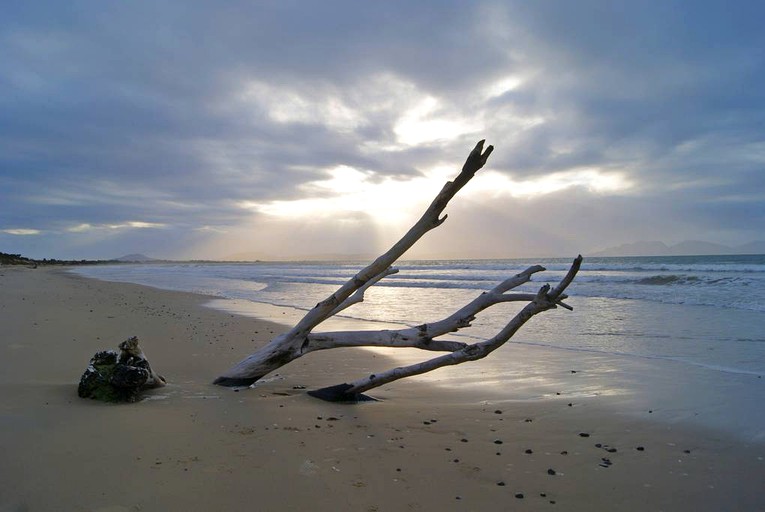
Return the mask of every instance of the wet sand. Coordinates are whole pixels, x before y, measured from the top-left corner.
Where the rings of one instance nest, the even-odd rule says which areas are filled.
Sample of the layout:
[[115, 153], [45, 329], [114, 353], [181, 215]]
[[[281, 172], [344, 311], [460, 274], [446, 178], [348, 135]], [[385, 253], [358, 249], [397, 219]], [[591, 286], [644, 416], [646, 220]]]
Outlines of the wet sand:
[[[765, 510], [765, 444], [679, 421], [664, 421], [650, 409], [636, 413], [634, 402], [611, 399], [608, 392], [608, 375], [598, 376], [601, 393], [581, 394], [583, 373], [566, 370], [555, 376], [559, 394], [527, 395], [528, 385], [508, 386], [507, 393], [482, 393], [480, 387], [448, 388], [417, 379], [392, 384], [372, 393], [383, 401], [352, 406], [327, 403], [308, 397], [304, 390], [338, 383], [391, 366], [392, 361], [383, 355], [349, 349], [312, 354], [289, 365], [256, 388], [236, 392], [209, 384], [219, 373], [285, 328], [278, 324], [202, 307], [211, 297], [84, 279], [56, 269], [0, 268], [0, 490], [0, 511], [105, 511], [332, 510], [390, 511], [413, 510], [489, 511], [494, 510]], [[138, 336], [153, 367], [170, 381], [170, 386], [147, 393], [147, 399], [137, 404], [109, 405], [77, 398], [75, 387], [93, 352], [112, 348], [132, 334]], [[522, 360], [524, 347], [513, 347]]]

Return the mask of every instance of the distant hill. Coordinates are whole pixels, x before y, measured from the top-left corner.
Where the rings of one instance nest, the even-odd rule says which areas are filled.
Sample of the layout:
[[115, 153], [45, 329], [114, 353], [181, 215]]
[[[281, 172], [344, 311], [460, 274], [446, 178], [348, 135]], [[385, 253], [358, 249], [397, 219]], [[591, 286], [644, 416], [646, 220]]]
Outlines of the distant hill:
[[765, 241], [756, 241], [740, 246], [729, 246], [703, 241], [685, 241], [671, 246], [659, 241], [641, 241], [612, 247], [593, 253], [592, 256], [668, 256], [691, 255], [715, 255], [738, 254], [765, 254]]
[[141, 262], [158, 261], [142, 254], [135, 254], [130, 254], [114, 259], [114, 261], [125, 262]]

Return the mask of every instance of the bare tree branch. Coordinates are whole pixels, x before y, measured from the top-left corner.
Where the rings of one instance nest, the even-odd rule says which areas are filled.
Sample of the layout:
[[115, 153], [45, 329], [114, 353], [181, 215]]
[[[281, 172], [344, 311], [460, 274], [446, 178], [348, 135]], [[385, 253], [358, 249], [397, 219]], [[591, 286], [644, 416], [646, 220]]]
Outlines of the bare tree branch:
[[484, 150], [485, 140], [480, 140], [469, 155], [459, 174], [453, 181], [447, 182], [422, 216], [396, 244], [342, 286], [334, 293], [311, 310], [288, 332], [276, 337], [264, 347], [238, 363], [215, 380], [214, 384], [226, 386], [249, 386], [268, 373], [301, 356], [308, 341], [307, 337], [311, 331], [324, 321], [355, 292], [377, 276], [383, 273], [423, 236], [429, 231], [442, 224], [447, 217], [439, 217], [449, 202], [460, 189], [464, 187], [485, 164], [493, 149], [491, 145]]
[[379, 374], [373, 374], [349, 384], [343, 384], [308, 392], [311, 395], [329, 401], [347, 401], [354, 402], [369, 398], [360, 394], [366, 391], [400, 379], [429, 372], [445, 366], [454, 365], [483, 358], [504, 344], [531, 318], [539, 313], [556, 307], [558, 299], [562, 296], [563, 292], [575, 277], [581, 265], [582, 259], [581, 254], [573, 262], [567, 274], [555, 289], [551, 291], [549, 285], [543, 286], [534, 298], [521, 311], [517, 313], [499, 333], [489, 340], [466, 346], [458, 351], [422, 362], [407, 366], [395, 368]]
[[[470, 153], [461, 171], [453, 181], [447, 182], [420, 218], [398, 242], [311, 310], [289, 331], [274, 338], [266, 345], [235, 365], [213, 383], [226, 386], [246, 386], [252, 384], [265, 375], [297, 358], [314, 351], [343, 347], [405, 347], [449, 353], [411, 366], [397, 368], [350, 383], [310, 392], [313, 396], [334, 401], [355, 401], [365, 398], [362, 392], [402, 378], [427, 372], [445, 366], [483, 358], [509, 340], [526, 321], [538, 313], [561, 306], [567, 309], [572, 308], [563, 302], [566, 298], [564, 291], [574, 279], [581, 265], [581, 256], [575, 259], [568, 273], [553, 290], [546, 284], [536, 294], [507, 292], [531, 280], [533, 274], [546, 270], [537, 264], [507, 279], [443, 319], [414, 327], [395, 330], [363, 331], [349, 331], [313, 333], [314, 329], [327, 319], [364, 300], [365, 291], [382, 279], [397, 272], [392, 266], [400, 257], [429, 231], [441, 225], [448, 217], [442, 212], [457, 192], [467, 184], [484, 165], [493, 150], [492, 145], [485, 148], [482, 139]], [[493, 338], [473, 344], [441, 339], [445, 335], [468, 327], [481, 312], [494, 305], [514, 301], [529, 302]]]

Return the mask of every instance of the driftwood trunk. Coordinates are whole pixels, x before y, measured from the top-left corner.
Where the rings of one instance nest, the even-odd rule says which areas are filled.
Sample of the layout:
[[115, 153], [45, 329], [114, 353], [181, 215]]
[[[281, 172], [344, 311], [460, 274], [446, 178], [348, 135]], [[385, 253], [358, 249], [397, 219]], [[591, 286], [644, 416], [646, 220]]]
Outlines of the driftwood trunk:
[[[510, 339], [527, 320], [538, 313], [560, 306], [572, 309], [562, 301], [566, 298], [564, 291], [574, 278], [581, 263], [581, 255], [575, 259], [566, 277], [553, 289], [546, 285], [536, 294], [506, 293], [531, 279], [532, 275], [545, 269], [540, 266], [533, 266], [499, 284], [491, 290], [483, 293], [460, 309], [441, 320], [416, 327], [397, 330], [326, 332], [313, 333], [320, 324], [339, 312], [363, 300], [365, 290], [385, 277], [398, 271], [391, 266], [427, 232], [441, 225], [447, 217], [443, 212], [449, 202], [473, 177], [484, 165], [493, 150], [492, 145], [485, 148], [483, 139], [473, 149], [459, 174], [453, 181], [447, 182], [422, 216], [396, 244], [311, 310], [289, 331], [274, 338], [267, 344], [231, 368], [213, 382], [218, 385], [234, 387], [250, 386], [268, 374], [297, 358], [314, 351], [342, 347], [378, 346], [391, 347], [410, 347], [430, 351], [441, 351], [447, 354], [414, 365], [394, 369], [353, 382], [309, 392], [312, 396], [333, 401], [355, 401], [366, 398], [362, 393], [376, 387], [402, 378], [427, 372], [445, 366], [483, 358]], [[524, 301], [529, 303], [516, 315], [491, 339], [469, 345], [461, 342], [439, 339], [444, 335], [468, 327], [480, 312], [496, 304], [510, 301]]]

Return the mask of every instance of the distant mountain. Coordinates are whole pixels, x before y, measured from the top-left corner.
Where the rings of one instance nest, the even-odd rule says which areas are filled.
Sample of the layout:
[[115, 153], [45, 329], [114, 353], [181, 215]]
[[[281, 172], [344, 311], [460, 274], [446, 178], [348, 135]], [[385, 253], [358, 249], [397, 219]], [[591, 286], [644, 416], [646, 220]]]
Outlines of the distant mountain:
[[733, 248], [719, 244], [702, 241], [684, 241], [670, 247], [669, 246], [670, 254], [668, 255], [707, 255], [728, 254], [732, 254], [736, 252]]
[[154, 259], [149, 257], [142, 254], [136, 254], [130, 254], [114, 259], [115, 261], [126, 262], [142, 262], [157, 261]]
[[659, 241], [641, 241], [612, 247], [593, 253], [592, 256], [667, 256], [690, 255], [715, 255], [738, 254], [765, 254], [765, 241], [760, 241], [751, 242], [747, 244], [733, 247], [704, 241], [685, 241], [671, 246]]
[[754, 241], [737, 247], [736, 250], [741, 254], [765, 254], [765, 241]]

